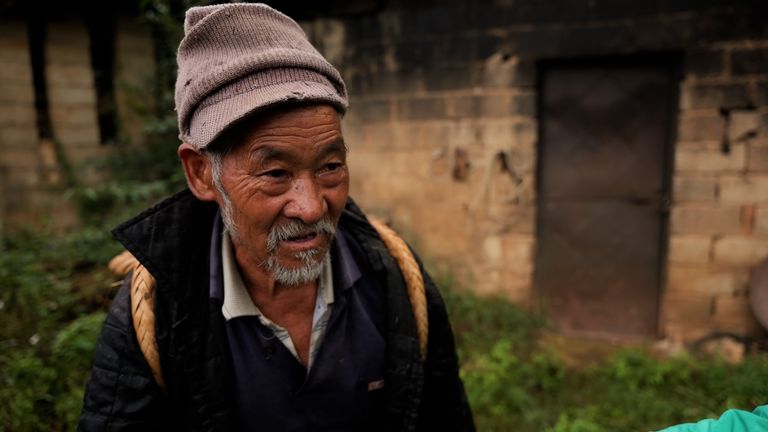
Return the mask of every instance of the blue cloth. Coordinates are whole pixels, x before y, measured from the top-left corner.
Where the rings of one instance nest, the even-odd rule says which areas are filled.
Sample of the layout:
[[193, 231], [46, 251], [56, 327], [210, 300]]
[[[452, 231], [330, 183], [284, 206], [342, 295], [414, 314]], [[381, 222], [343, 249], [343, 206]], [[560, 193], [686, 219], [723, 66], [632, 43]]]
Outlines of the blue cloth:
[[681, 424], [664, 429], [659, 432], [768, 432], [768, 405], [758, 406], [753, 412], [738, 410], [729, 410], [724, 412], [719, 419], [709, 419], [700, 421], [696, 423]]
[[[240, 430], [320, 431], [373, 430], [383, 427], [385, 403], [384, 396], [385, 357], [384, 322], [385, 290], [377, 280], [365, 277], [360, 267], [365, 261], [355, 259], [355, 255], [363, 252], [352, 238], [340, 229], [330, 250], [334, 277], [335, 301], [326, 333], [312, 368], [307, 370], [257, 317], [245, 316], [231, 319], [225, 324], [235, 379], [235, 398]], [[210, 297], [220, 300], [224, 297], [221, 259], [221, 223], [217, 216], [211, 241], [210, 280]]]

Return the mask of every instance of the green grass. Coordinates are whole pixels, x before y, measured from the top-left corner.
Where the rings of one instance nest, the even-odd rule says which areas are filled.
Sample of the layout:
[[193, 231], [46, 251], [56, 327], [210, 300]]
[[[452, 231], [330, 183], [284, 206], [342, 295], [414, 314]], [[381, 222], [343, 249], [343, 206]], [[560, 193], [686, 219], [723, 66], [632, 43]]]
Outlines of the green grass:
[[89, 369], [96, 338], [112, 294], [111, 279], [105, 268], [106, 259], [119, 248], [109, 239], [106, 231], [85, 229], [71, 236], [57, 236], [50, 233], [32, 232], [22, 233], [0, 240], [0, 301], [2, 307], [0, 314], [0, 431], [32, 431], [73, 430], [82, 402], [84, 381]]
[[654, 358], [643, 346], [619, 349], [606, 358], [580, 365], [567, 366], [563, 354], [546, 345], [540, 336], [548, 329], [545, 321], [498, 298], [479, 298], [475, 295], [448, 287], [445, 296], [454, 327], [462, 368], [462, 375], [478, 428], [482, 431], [561, 432], [644, 431], [718, 415], [730, 407], [752, 410], [755, 406], [768, 403], [768, 358], [765, 354], [748, 357], [739, 365], [731, 365], [719, 359], [701, 358], [689, 354], [663, 359]]

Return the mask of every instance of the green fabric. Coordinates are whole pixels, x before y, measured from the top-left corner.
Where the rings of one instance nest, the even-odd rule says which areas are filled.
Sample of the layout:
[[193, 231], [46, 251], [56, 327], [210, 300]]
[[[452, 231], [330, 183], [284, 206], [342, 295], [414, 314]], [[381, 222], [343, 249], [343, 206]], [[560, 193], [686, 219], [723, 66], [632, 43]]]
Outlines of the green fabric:
[[757, 408], [752, 412], [737, 410], [729, 410], [723, 413], [719, 419], [715, 420], [703, 420], [696, 423], [683, 424], [670, 427], [658, 432], [768, 432], [768, 405], [764, 405]]

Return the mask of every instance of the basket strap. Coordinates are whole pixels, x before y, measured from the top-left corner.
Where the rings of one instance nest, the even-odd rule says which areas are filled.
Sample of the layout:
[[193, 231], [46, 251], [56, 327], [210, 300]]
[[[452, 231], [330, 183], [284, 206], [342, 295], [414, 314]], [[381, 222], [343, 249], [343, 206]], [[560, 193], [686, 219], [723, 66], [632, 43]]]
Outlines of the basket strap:
[[410, 249], [405, 242], [398, 236], [396, 232], [379, 219], [370, 218], [371, 223], [378, 233], [390, 253], [397, 263], [404, 277], [413, 313], [416, 323], [421, 361], [426, 359], [428, 340], [428, 315], [423, 277], [418, 264]]
[[146, 268], [127, 250], [112, 259], [109, 264], [110, 270], [123, 277], [132, 271], [130, 287], [131, 311], [134, 330], [141, 350], [151, 370], [154, 379], [161, 388], [165, 390], [165, 386], [160, 363], [159, 352], [155, 334], [155, 315], [154, 310], [156, 281]]

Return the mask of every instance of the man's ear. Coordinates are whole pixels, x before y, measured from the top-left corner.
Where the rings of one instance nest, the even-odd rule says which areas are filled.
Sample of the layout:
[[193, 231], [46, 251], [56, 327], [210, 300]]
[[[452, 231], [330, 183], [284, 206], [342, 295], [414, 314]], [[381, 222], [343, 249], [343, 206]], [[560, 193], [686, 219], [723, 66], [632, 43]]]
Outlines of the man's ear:
[[177, 152], [182, 164], [189, 189], [200, 201], [215, 201], [217, 196], [213, 180], [212, 167], [208, 157], [196, 149], [191, 145], [183, 142], [178, 148]]

